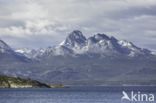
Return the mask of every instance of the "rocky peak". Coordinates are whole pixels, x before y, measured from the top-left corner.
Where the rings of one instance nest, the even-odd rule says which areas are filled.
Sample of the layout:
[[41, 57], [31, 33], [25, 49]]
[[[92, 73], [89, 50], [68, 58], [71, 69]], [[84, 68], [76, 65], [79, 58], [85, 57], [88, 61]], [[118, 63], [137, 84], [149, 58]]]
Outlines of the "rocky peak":
[[67, 38], [59, 45], [62, 45], [68, 47], [82, 46], [85, 42], [86, 41], [86, 37], [84, 36], [83, 35], [81, 31], [76, 30], [72, 32], [67, 36]]

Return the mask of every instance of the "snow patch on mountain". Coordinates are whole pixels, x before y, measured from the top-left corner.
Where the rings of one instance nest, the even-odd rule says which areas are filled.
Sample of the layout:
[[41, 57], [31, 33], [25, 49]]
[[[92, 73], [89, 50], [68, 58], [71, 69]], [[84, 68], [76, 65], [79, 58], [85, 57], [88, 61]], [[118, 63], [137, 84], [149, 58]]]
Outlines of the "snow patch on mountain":
[[36, 58], [37, 56], [41, 56], [45, 51], [45, 49], [38, 49], [38, 50], [26, 48], [18, 48], [20, 49], [16, 49], [15, 52], [18, 53], [22, 54], [28, 58]]

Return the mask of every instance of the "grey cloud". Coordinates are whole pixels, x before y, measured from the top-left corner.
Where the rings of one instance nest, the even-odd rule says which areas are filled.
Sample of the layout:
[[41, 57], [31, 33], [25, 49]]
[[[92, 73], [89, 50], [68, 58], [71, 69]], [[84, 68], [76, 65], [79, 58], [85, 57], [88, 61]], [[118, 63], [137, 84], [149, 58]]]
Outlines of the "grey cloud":
[[147, 15], [155, 16], [156, 14], [156, 10], [155, 12], [156, 8], [156, 5], [148, 7], [139, 7], [135, 6], [137, 7], [132, 7], [118, 11], [114, 12], [113, 13], [108, 15], [108, 17], [115, 19], [125, 19], [132, 18], [140, 16]]
[[13, 37], [7, 36], [2, 36], [1, 39], [2, 39], [6, 42], [9, 43], [7, 44], [14, 48], [24, 48], [22, 47], [27, 48], [35, 48], [35, 49], [39, 48], [43, 48], [51, 46], [55, 46], [56, 44], [60, 43], [60, 42], [62, 39], [55, 37], [51, 36], [35, 35], [36, 36], [32, 35], [34, 36], [30, 36], [26, 38], [18, 37], [11, 36]]
[[87, 37], [94, 34], [99, 32], [108, 34], [108, 35], [116, 37], [120, 39], [126, 39], [133, 42], [138, 45], [142, 47], [152, 48], [156, 49], [156, 47], [150, 45], [155, 45], [156, 17], [156, 13], [155, 11], [156, 7], [156, 3], [154, 0], [146, 1], [142, 2], [141, 0], [136, 0], [135, 2], [131, 0], [99, 0], [101, 1], [93, 0], [45, 0], [22, 0], [24, 1], [16, 0], [0, 0], [0, 37], [5, 40], [14, 47], [22, 47], [28, 46], [27, 43], [29, 40], [29, 47], [41, 47], [50, 45], [54, 45], [62, 41], [66, 36], [70, 32], [75, 29], [81, 29]]

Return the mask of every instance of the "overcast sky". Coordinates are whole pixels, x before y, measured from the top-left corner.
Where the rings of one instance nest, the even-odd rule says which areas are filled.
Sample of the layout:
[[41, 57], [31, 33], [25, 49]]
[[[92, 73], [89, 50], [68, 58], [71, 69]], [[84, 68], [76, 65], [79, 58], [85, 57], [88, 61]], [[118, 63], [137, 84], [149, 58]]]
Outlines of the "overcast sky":
[[81, 30], [87, 37], [92, 35], [96, 33], [104, 33], [110, 36], [114, 36], [119, 39], [124, 39], [132, 42], [138, 46], [156, 50], [156, 0], [0, 0], [0, 38], [6, 42], [14, 48], [18, 48], [25, 47], [35, 48], [51, 46], [55, 45], [61, 42], [68, 34], [70, 32], [74, 30]]

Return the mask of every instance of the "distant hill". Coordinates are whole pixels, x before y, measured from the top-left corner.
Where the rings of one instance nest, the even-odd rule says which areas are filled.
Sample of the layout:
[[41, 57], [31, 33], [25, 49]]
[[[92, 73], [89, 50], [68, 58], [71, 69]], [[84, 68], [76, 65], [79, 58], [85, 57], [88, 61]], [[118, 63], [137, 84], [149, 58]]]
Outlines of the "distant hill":
[[46, 84], [40, 83], [40, 82], [28, 79], [23, 79], [14, 77], [2, 76], [1, 74], [0, 79], [0, 88], [49, 88], [51, 87]]

